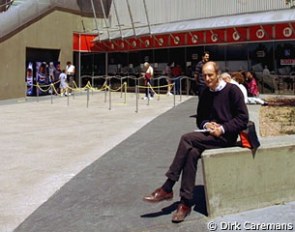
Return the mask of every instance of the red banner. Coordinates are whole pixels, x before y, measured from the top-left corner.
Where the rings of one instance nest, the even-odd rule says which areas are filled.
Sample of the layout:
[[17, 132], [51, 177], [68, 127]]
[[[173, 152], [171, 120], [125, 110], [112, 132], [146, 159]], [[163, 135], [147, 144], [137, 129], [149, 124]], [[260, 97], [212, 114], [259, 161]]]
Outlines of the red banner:
[[293, 39], [295, 38], [294, 27], [295, 29], [295, 24], [289, 24], [285, 23], [287, 24], [279, 24], [275, 26], [276, 38], [277, 39], [283, 40], [286, 39]]
[[190, 45], [196, 45], [203, 44], [204, 42], [204, 33], [200, 31], [195, 31], [197, 32], [189, 32], [187, 38], [187, 44]]
[[163, 35], [158, 35], [154, 36], [154, 46], [155, 48], [166, 47], [169, 45], [169, 35], [165, 34]]
[[230, 28], [226, 29], [226, 38], [228, 43], [237, 43], [247, 41], [247, 28], [240, 27], [242, 28]]
[[93, 50], [94, 46], [95, 43], [93, 41], [96, 37], [97, 35], [82, 34], [74, 33], [73, 38], [73, 50], [77, 51], [90, 52]]
[[270, 40], [276, 37], [275, 36], [273, 29], [273, 26], [271, 25], [265, 25], [261, 26], [254, 26], [250, 27], [249, 40], [252, 41], [269, 40]]
[[170, 35], [170, 46], [177, 46], [186, 45], [186, 33], [174, 33]]
[[178, 33], [156, 35], [150, 36], [140, 36], [131, 38], [102, 41], [92, 42], [98, 35], [90, 34], [85, 34], [73, 33], [73, 50], [76, 51], [88, 52], [97, 51], [123, 51], [136, 50], [173, 47], [182, 46], [189, 46], [209, 44], [234, 43], [237, 43], [249, 41], [265, 41], [288, 40], [294, 40], [295, 38], [294, 27], [295, 29], [295, 23], [291, 22], [292, 23], [285, 23], [273, 25], [258, 25], [247, 27], [240, 27], [208, 30], [204, 31], [194, 31]]
[[218, 43], [224, 43], [226, 42], [225, 31], [226, 30], [219, 29], [217, 30], [210, 30], [206, 31], [206, 42], [207, 44]]

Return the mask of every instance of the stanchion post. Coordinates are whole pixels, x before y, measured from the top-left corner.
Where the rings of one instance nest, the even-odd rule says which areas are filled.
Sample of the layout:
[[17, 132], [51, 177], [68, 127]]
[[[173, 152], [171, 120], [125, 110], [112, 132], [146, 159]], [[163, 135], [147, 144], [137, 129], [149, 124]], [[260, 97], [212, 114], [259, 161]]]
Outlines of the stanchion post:
[[135, 96], [136, 100], [136, 108], [135, 112], [138, 113], [138, 97], [139, 99], [138, 92], [138, 86], [137, 84], [135, 88], [136, 98]]
[[189, 92], [190, 82], [189, 83], [190, 80], [188, 76], [186, 76], [186, 95], [189, 96]]
[[147, 89], [147, 104], [149, 107], [150, 103], [150, 96], [151, 98], [150, 93], [150, 85], [148, 82]]
[[179, 84], [180, 90], [178, 91], [180, 91], [179, 95], [180, 93], [180, 103], [182, 100], [182, 77], [179, 77], [179, 81], [180, 85]]
[[25, 96], [24, 94], [25, 98], [25, 101], [27, 101], [27, 90], [28, 86], [27, 88], [27, 82], [25, 80]]
[[66, 91], [67, 93], [67, 106], [69, 106], [69, 95], [68, 91]]
[[175, 107], [176, 103], [176, 95], [175, 84], [174, 82], [173, 89], [173, 100], [174, 104], [173, 102], [173, 107]]
[[[123, 89], [121, 88], [121, 91], [120, 89], [121, 93], [120, 95], [122, 95], [119, 97], [123, 98], [122, 97], [123, 92], [122, 94]], [[120, 77], [120, 80], [121, 86], [122, 87], [122, 77]], [[125, 81], [124, 83], [124, 88], [125, 86]], [[126, 103], [126, 102], [125, 101], [125, 103]]]
[[105, 96], [104, 101], [106, 104], [107, 98], [107, 92], [108, 88], [106, 84], [105, 90], [104, 93], [105, 91]]
[[[157, 84], [158, 90], [157, 88], [158, 97], [160, 94], [160, 83], [161, 85], [160, 80], [158, 77], [157, 82], [158, 86]], [[159, 101], [159, 98], [158, 99]]]
[[127, 84], [128, 83], [124, 82], [124, 90], [125, 94], [124, 99], [125, 97], [124, 102], [126, 105], [127, 101]]
[[109, 110], [111, 110], [111, 89], [109, 87]]
[[37, 82], [36, 88], [37, 98], [37, 102], [39, 102], [39, 84]]
[[53, 104], [53, 86], [52, 82], [50, 86], [51, 94], [51, 104]]
[[89, 105], [89, 88], [87, 88], [87, 109]]

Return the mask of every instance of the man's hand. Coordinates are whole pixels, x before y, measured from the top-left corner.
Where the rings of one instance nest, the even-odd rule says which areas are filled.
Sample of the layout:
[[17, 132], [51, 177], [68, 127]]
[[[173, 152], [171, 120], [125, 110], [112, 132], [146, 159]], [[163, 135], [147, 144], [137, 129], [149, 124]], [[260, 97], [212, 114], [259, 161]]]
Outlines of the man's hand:
[[215, 122], [209, 122], [208, 124], [207, 122], [205, 128], [208, 129], [209, 133], [214, 136], [217, 137], [221, 136], [223, 133], [223, 131], [221, 125]]
[[198, 83], [198, 74], [196, 73], [194, 73], [194, 79], [196, 83], [197, 85]]

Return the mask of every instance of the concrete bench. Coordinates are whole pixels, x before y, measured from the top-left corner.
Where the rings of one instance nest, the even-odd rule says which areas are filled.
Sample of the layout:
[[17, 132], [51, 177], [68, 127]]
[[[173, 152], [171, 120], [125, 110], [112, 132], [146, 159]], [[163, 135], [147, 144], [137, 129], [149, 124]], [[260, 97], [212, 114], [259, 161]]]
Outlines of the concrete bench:
[[215, 217], [268, 206], [293, 201], [295, 200], [295, 143], [295, 135], [272, 137], [260, 139], [261, 145], [254, 157], [249, 149], [238, 147], [207, 150], [202, 154], [203, 175], [204, 181], [207, 209], [209, 217]]

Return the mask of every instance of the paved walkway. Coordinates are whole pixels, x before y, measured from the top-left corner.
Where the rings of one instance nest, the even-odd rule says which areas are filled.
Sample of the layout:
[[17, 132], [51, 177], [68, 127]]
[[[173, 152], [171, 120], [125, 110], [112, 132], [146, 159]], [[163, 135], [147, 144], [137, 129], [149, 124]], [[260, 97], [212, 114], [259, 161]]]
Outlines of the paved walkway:
[[[142, 201], [142, 197], [163, 183], [165, 173], [173, 157], [181, 135], [195, 127], [194, 120], [188, 116], [195, 113], [197, 98], [182, 96], [182, 105], [178, 95], [174, 106], [173, 97], [161, 96], [160, 100], [154, 99], [148, 106], [146, 101], [140, 99], [138, 113], [135, 113], [135, 94], [127, 94], [127, 104], [118, 92], [112, 96], [112, 110], [102, 94], [91, 95], [89, 104], [87, 109], [85, 95], [72, 97], [68, 98], [53, 98], [53, 105], [48, 97], [36, 102], [36, 98], [25, 102], [2, 101], [1, 107], [0, 121], [2, 125], [2, 132], [0, 136], [1, 150], [1, 160], [0, 177], [1, 195], [0, 232], [67, 232], [160, 231], [207, 231], [209, 219], [206, 215], [206, 211], [201, 167], [199, 162], [195, 193], [196, 206], [190, 217], [183, 223], [175, 225], [171, 223], [171, 215], [176, 206], [178, 198], [178, 184], [175, 190], [176, 195], [173, 201], [156, 204], [149, 204]], [[250, 211], [213, 219], [219, 226], [226, 222], [262, 222], [291, 223], [295, 226], [295, 203], [288, 204]]]

